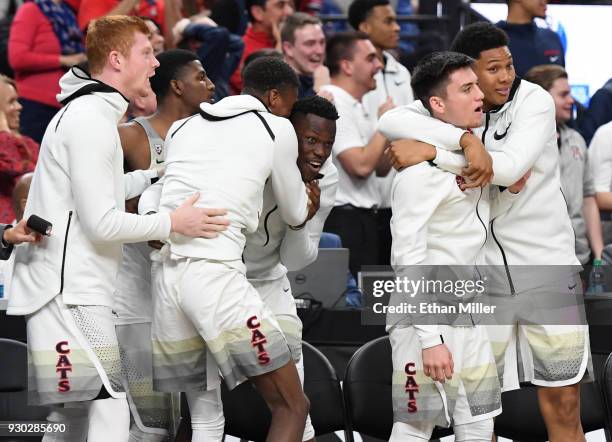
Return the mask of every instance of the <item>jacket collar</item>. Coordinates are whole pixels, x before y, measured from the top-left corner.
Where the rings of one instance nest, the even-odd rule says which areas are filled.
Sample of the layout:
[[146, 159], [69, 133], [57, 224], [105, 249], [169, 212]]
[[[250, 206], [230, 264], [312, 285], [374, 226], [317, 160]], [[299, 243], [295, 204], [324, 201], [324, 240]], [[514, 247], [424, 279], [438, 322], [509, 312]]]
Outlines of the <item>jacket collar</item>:
[[74, 66], [60, 78], [60, 84], [61, 92], [57, 95], [57, 99], [61, 104], [65, 105], [78, 98], [83, 96], [92, 94], [102, 98], [111, 107], [116, 118], [117, 122], [123, 117], [129, 104], [129, 100], [120, 92], [116, 89], [98, 80], [92, 78], [88, 72], [81, 68]]

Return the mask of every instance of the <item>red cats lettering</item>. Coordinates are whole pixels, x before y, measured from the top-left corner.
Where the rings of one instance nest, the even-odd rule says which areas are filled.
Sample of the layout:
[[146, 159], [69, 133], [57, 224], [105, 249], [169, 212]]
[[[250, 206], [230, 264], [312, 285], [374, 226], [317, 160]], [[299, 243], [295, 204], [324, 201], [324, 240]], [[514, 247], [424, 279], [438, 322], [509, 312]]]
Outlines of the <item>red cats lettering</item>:
[[61, 341], [56, 344], [56, 351], [58, 354], [58, 360], [56, 364], [56, 372], [60, 373], [58, 384], [58, 392], [66, 392], [70, 391], [70, 380], [68, 376], [68, 372], [72, 372], [72, 366], [71, 362], [68, 357], [70, 353], [69, 345], [68, 341]]
[[247, 327], [251, 330], [251, 345], [255, 348], [257, 348], [258, 354], [258, 358], [260, 365], [264, 365], [270, 363], [270, 358], [264, 346], [267, 342], [265, 335], [259, 329], [261, 325], [256, 315], [251, 317], [246, 320]]
[[408, 412], [413, 413], [418, 410], [416, 400], [416, 395], [419, 391], [419, 386], [415, 379], [416, 372], [415, 363], [410, 362], [405, 365], [405, 372], [407, 376], [405, 387], [405, 392], [407, 392], [409, 396], [408, 407]]

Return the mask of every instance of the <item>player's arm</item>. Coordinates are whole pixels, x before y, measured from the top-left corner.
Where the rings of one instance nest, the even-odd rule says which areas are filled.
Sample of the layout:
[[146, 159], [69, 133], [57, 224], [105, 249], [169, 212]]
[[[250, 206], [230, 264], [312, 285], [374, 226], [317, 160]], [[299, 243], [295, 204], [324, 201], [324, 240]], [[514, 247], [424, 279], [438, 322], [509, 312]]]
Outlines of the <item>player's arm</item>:
[[[492, 183], [506, 187], [510, 186], [522, 178], [532, 166], [556, 133], [555, 107], [552, 97], [542, 89], [533, 91], [522, 103], [520, 111], [515, 113], [503, 150], [489, 152], [493, 161], [493, 175]], [[471, 179], [472, 169], [468, 166], [464, 171], [464, 175]]]
[[[490, 156], [479, 139], [467, 131], [433, 118], [420, 102], [416, 101], [410, 105], [391, 110], [381, 117], [379, 124], [379, 129], [386, 138], [393, 142], [388, 150], [387, 155], [394, 167], [399, 170], [424, 161], [441, 161], [445, 165], [444, 169], [456, 174], [460, 174], [462, 168], [467, 165], [465, 158], [456, 153], [462, 151], [468, 159], [472, 169], [472, 175], [473, 187], [487, 184], [490, 180], [493, 172]], [[419, 140], [421, 144], [414, 144]]]
[[151, 161], [150, 155], [149, 142], [145, 132], [141, 125], [134, 122], [129, 122], [118, 126], [118, 130], [124, 156], [125, 172], [129, 172], [135, 170], [148, 169]]
[[316, 260], [318, 254], [319, 242], [325, 221], [334, 205], [338, 181], [338, 176], [336, 168], [332, 166], [333, 167], [320, 182], [321, 187], [320, 206], [315, 216], [307, 222], [305, 228], [298, 230], [287, 228], [280, 249], [281, 262], [290, 271], [300, 270]]
[[460, 142], [461, 138], [466, 131], [436, 119], [432, 117], [427, 109], [418, 100], [408, 105], [395, 108], [385, 113], [379, 120], [378, 129], [385, 137], [391, 141], [402, 139], [410, 139], [422, 141], [429, 144], [453, 151], [462, 149]]
[[126, 173], [124, 177], [124, 181], [126, 201], [140, 195], [158, 176], [157, 170], [149, 170], [150, 160], [150, 152], [148, 139], [144, 130], [139, 124], [132, 122], [119, 125], [118, 130], [124, 157], [124, 169]]
[[[429, 221], [444, 197], [445, 189], [444, 183], [435, 178], [427, 168], [433, 167], [425, 163], [400, 172], [395, 179], [392, 192], [392, 209], [394, 216], [394, 221], [391, 226], [393, 241], [391, 262], [398, 277], [417, 279], [420, 274], [419, 265], [427, 265], [427, 234]], [[452, 377], [453, 371], [453, 359], [444, 342], [438, 326], [434, 324], [411, 324], [415, 328], [421, 344], [424, 372], [435, 380], [443, 381]], [[403, 318], [397, 318], [399, 322]]]
[[272, 187], [282, 220], [292, 226], [302, 225], [306, 220], [309, 213], [308, 195], [296, 163], [298, 151], [296, 134], [288, 120], [283, 120], [283, 124], [276, 127], [275, 132], [272, 173]]
[[[166, 239], [172, 231], [188, 236], [197, 237], [209, 237], [210, 233], [203, 223], [205, 215], [204, 210], [194, 207], [200, 195], [195, 193], [173, 212], [143, 216], [127, 213], [117, 207], [115, 191], [116, 186], [124, 184], [115, 182], [115, 160], [116, 150], [115, 126], [99, 119], [97, 115], [87, 112], [82, 112], [77, 115], [72, 115], [69, 122], [61, 128], [66, 162], [71, 181], [71, 188], [76, 211], [84, 231], [93, 242], [136, 242]], [[87, 150], [82, 148], [81, 133], [87, 133], [90, 138]], [[78, 133], [69, 129], [75, 126], [81, 128]]]

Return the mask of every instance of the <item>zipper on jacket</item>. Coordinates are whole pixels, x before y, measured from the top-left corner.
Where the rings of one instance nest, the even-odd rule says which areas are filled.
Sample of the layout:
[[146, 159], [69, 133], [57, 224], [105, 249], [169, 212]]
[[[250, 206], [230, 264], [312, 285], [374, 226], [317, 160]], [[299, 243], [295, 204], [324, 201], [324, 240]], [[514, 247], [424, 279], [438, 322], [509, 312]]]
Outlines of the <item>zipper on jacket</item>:
[[499, 248], [501, 252], [508, 281], [510, 286], [511, 294], [514, 295], [516, 294], [515, 290], [509, 269], [509, 268], [506, 256], [504, 251], [494, 232], [494, 227], [493, 225], [495, 220], [492, 220], [490, 224], [491, 226], [491, 230], [492, 236], [495, 242]]
[[62, 261], [61, 270], [61, 284], [59, 294], [63, 293], [64, 283], [64, 277], [65, 265], [67, 245], [68, 236], [71, 222], [72, 214], [73, 216], [73, 211], [69, 211], [67, 227], [66, 229], [64, 242], [63, 249]]
[[271, 214], [278, 209], [277, 205], [267, 213], [264, 220], [264, 227], [266, 235], [266, 240], [264, 244], [263, 245], [264, 247], [268, 245], [270, 239], [270, 235], [268, 229], [268, 221]]
[[485, 143], [486, 132], [488, 131], [490, 120], [490, 113], [487, 112], [486, 115], [485, 126], [484, 130], [482, 134], [481, 140], [484, 145]]
[[479, 213], [479, 204], [481, 200], [483, 191], [483, 189], [481, 186], [480, 191], [480, 195], [477, 201], [476, 208], [476, 214], [485, 232], [485, 239], [481, 248], [485, 246], [488, 236], [488, 230], [486, 226]]

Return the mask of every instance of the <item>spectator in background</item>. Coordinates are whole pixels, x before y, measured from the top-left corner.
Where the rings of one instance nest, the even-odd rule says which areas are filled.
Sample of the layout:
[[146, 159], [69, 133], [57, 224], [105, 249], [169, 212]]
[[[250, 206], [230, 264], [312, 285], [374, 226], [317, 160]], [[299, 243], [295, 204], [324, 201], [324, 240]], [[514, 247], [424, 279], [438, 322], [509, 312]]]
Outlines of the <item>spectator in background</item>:
[[331, 77], [331, 85], [323, 86], [322, 90], [331, 94], [339, 115], [335, 142], [333, 146], [332, 157], [339, 174], [339, 183], [335, 204], [325, 224], [324, 231], [338, 234], [341, 238], [342, 244], [350, 250], [349, 268], [355, 277], [363, 265], [378, 264], [379, 244], [377, 230], [376, 212], [380, 202], [380, 195], [374, 173], [381, 162], [386, 145], [386, 140], [377, 130], [362, 103], [363, 95], [376, 88], [375, 76], [382, 67], [375, 48], [365, 33], [357, 32], [336, 34], [327, 41], [326, 58]]
[[[397, 22], [396, 15], [388, 0], [354, 0], [349, 7], [348, 14], [348, 20], [352, 27], [367, 34], [377, 50], [377, 56], [384, 66], [376, 75], [376, 89], [366, 94], [363, 98], [363, 104], [369, 117], [376, 126], [378, 122], [379, 114], [378, 109], [384, 106], [381, 113], [395, 106], [408, 105], [414, 101], [413, 91], [410, 85], [411, 79], [410, 73], [402, 64], [397, 61], [389, 51], [398, 48], [400, 28]], [[391, 244], [391, 232], [390, 228], [391, 212], [391, 187], [396, 170], [392, 170], [384, 177], [376, 177], [381, 197], [381, 203], [378, 211], [377, 218], [379, 237], [379, 264], [390, 264]]]
[[12, 201], [14, 188], [19, 177], [34, 170], [38, 158], [39, 146], [35, 141], [28, 137], [19, 134], [19, 117], [21, 106], [17, 99], [17, 93], [11, 79], [0, 75], [0, 223], [11, 223], [15, 218]]
[[310, 96], [315, 95], [323, 84], [329, 84], [329, 70], [323, 64], [325, 56], [325, 48], [326, 42], [322, 27], [322, 22], [316, 17], [299, 12], [287, 17], [281, 29], [281, 35], [282, 49], [285, 61], [291, 66], [298, 76], [300, 84], [298, 92], [300, 99]]
[[150, 39], [153, 49], [155, 55], [157, 55], [164, 51], [165, 47], [165, 39], [159, 26], [155, 21], [150, 18], [146, 17], [141, 17], [147, 26], [149, 30], [150, 34]]
[[555, 103], [557, 130], [558, 134], [559, 158], [561, 185], [576, 238], [576, 254], [582, 265], [590, 264], [591, 257], [597, 262], [601, 262], [603, 245], [602, 228], [599, 210], [596, 202], [593, 178], [587, 162], [587, 147], [585, 141], [577, 131], [566, 125], [571, 120], [574, 101], [572, 97], [567, 74], [564, 68], [556, 65], [540, 65], [529, 70], [525, 79], [541, 86], [551, 94]]
[[513, 58], [516, 74], [521, 77], [525, 75], [530, 68], [538, 65], [549, 64], [557, 64], [565, 67], [564, 50], [559, 35], [550, 29], [538, 27], [534, 21], [535, 18], [546, 18], [547, 0], [507, 0], [508, 6], [507, 20], [498, 22], [497, 26], [504, 30], [509, 38], [509, 48]]
[[[241, 73], [243, 60], [252, 53], [261, 49], [274, 48], [281, 51], [281, 43], [280, 28], [283, 21], [294, 12], [293, 5], [291, 0], [246, 0], [246, 7], [251, 24], [249, 25], [243, 38], [244, 48], [240, 64], [234, 72], [230, 80], [230, 85], [233, 93], [240, 93], [242, 89], [242, 84]], [[218, 88], [218, 83], [214, 83]]]
[[136, 15], [142, 18], [146, 17], [152, 19], [163, 31], [165, 22], [164, 17], [164, 0], [81, 0], [78, 10], [78, 24], [82, 31], [85, 32], [89, 23], [93, 20], [100, 17], [110, 15]]
[[172, 31], [176, 45], [183, 49], [188, 49], [196, 53], [209, 78], [215, 85], [215, 101], [219, 100], [230, 94], [229, 79], [240, 63], [244, 48], [244, 43], [240, 37], [229, 32], [226, 28], [219, 26], [211, 19], [202, 13], [188, 18], [184, 18], [178, 21]]
[[604, 243], [606, 245], [612, 243], [612, 224], [610, 214], [612, 211], [612, 120], [598, 128], [593, 137], [588, 149], [589, 155], [589, 164], [592, 173], [595, 189], [595, 196], [599, 210], [604, 213], [602, 219]]
[[85, 60], [83, 36], [77, 25], [74, 13], [62, 0], [36, 0], [24, 4], [17, 12], [11, 27], [8, 47], [9, 61], [14, 71], [21, 102], [23, 106], [21, 132], [39, 143], [49, 122], [60, 107], [55, 96], [60, 92], [59, 80], [67, 68]]
[[591, 143], [594, 135], [598, 128], [612, 120], [612, 77], [598, 90], [595, 93], [590, 100], [588, 109], [578, 118], [578, 129], [587, 143]]
[[23, 175], [17, 180], [13, 191], [12, 198], [13, 209], [15, 214], [15, 221], [18, 222], [22, 219], [24, 213], [28, 195], [32, 180], [34, 174], [30, 172]]

